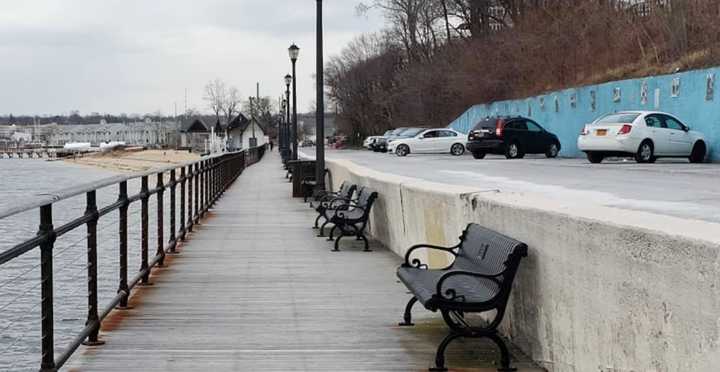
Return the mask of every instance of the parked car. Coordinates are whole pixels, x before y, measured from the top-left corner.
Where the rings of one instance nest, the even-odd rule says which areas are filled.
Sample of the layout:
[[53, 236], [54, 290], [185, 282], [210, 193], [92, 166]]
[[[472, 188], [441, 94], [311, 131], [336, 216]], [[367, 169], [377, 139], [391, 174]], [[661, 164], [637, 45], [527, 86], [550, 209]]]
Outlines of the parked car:
[[416, 128], [402, 127], [393, 130], [388, 133], [388, 132], [381, 138], [377, 140], [373, 148], [373, 151], [378, 152], [388, 152], [388, 143], [392, 140], [398, 138], [406, 131], [413, 129], [418, 129]]
[[424, 129], [412, 137], [400, 138], [393, 140], [389, 143], [388, 152], [392, 152], [399, 156], [406, 156], [411, 153], [449, 153], [455, 156], [462, 156], [465, 152], [466, 139], [465, 135], [452, 129], [444, 128]]
[[363, 147], [371, 150], [375, 143], [378, 139], [382, 138], [382, 136], [370, 136], [366, 138], [363, 143]]
[[690, 162], [695, 163], [703, 162], [707, 153], [707, 143], [702, 133], [692, 130], [678, 119], [668, 113], [653, 111], [635, 111], [610, 114], [602, 117], [584, 127], [578, 139], [578, 148], [586, 153], [588, 160], [592, 163], [600, 163], [608, 156], [633, 157], [639, 163], [652, 163], [661, 157], [671, 157], [688, 158]]
[[560, 141], [556, 135], [546, 130], [533, 120], [519, 116], [512, 117], [490, 117], [482, 120], [468, 133], [467, 149], [472, 153], [475, 159], [483, 159], [488, 153], [495, 154], [503, 154], [509, 159], [522, 158], [527, 154], [544, 154], [549, 158], [557, 157], [561, 149]]

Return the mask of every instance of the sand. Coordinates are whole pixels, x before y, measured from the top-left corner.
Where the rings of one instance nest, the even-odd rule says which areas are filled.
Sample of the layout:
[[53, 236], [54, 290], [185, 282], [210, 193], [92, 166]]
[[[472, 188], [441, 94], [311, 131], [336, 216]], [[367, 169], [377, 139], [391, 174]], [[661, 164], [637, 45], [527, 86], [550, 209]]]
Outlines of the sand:
[[108, 153], [97, 153], [85, 155], [77, 158], [66, 158], [64, 161], [75, 164], [91, 166], [114, 172], [131, 173], [177, 164], [200, 159], [200, 155], [186, 151], [166, 150], [152, 150], [130, 151], [124, 150], [122, 151], [115, 151]]

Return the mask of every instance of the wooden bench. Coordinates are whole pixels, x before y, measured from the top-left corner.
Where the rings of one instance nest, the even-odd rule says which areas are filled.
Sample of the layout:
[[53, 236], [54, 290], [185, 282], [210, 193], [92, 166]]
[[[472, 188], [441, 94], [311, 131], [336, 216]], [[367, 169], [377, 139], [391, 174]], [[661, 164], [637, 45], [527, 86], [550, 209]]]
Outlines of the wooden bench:
[[[316, 200], [310, 203], [310, 205], [318, 214], [313, 227], [315, 229], [320, 229], [320, 237], [324, 235], [324, 228], [329, 222], [330, 217], [326, 213], [342, 209], [347, 209], [357, 188], [357, 186], [346, 181], [341, 184], [340, 189], [336, 192], [325, 192], [316, 196]], [[325, 220], [321, 228], [319, 224], [321, 219]]]
[[[334, 225], [329, 236], [328, 240], [335, 240], [333, 251], [339, 251], [339, 243], [342, 238], [348, 236], [353, 236], [364, 242], [364, 251], [370, 252], [368, 239], [365, 235], [365, 230], [368, 224], [372, 207], [378, 196], [378, 193], [373, 191], [365, 186], [358, 194], [358, 198], [347, 202], [346, 208], [336, 210], [331, 214], [328, 222]], [[337, 239], [334, 239], [334, 234], [339, 229], [339, 235]]]
[[[397, 271], [397, 275], [413, 295], [407, 305], [401, 326], [413, 326], [411, 311], [414, 304], [419, 301], [426, 309], [435, 312], [440, 311], [450, 330], [449, 334], [440, 344], [437, 350], [435, 367], [430, 371], [446, 371], [444, 354], [447, 347], [452, 341], [460, 337], [475, 338], [489, 338], [500, 348], [501, 356], [499, 371], [515, 371], [510, 366], [510, 353], [502, 338], [498, 334], [497, 328], [503, 319], [515, 275], [522, 258], [527, 256], [527, 245], [516, 240], [476, 224], [470, 224], [462, 234], [459, 244], [448, 248], [429, 245], [417, 245], [410, 248], [405, 256], [405, 262]], [[449, 266], [442, 269], [431, 269], [416, 256], [417, 252], [424, 249], [437, 250], [454, 256], [454, 260]], [[488, 323], [483, 325], [473, 325], [466, 320], [465, 313], [484, 313], [495, 311]]]

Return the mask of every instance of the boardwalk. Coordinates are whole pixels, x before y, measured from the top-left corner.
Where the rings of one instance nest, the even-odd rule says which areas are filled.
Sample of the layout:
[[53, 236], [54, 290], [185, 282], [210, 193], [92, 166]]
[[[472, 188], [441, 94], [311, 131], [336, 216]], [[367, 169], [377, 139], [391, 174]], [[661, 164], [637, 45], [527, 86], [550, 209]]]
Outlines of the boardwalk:
[[[378, 247], [374, 253], [364, 253], [351, 247], [340, 253], [331, 253], [329, 243], [315, 236], [311, 226], [313, 214], [301, 201], [289, 199], [289, 188], [276, 153], [271, 153], [263, 162], [248, 169], [218, 203], [208, 219], [200, 226], [166, 268], [158, 270], [152, 280], [154, 285], [139, 289], [132, 302], [133, 310], [115, 313], [105, 324], [102, 335], [107, 344], [98, 348], [80, 348], [69, 364], [68, 371], [425, 371], [434, 358], [435, 348], [447, 331], [438, 315], [416, 308], [416, 328], [397, 327], [408, 295], [393, 273], [400, 260], [396, 255]], [[484, 341], [470, 340], [453, 344], [448, 353], [449, 365], [465, 371], [491, 371], [496, 349]], [[517, 362], [517, 367], [530, 367], [529, 363]], [[540, 371], [532, 368], [521, 371]]]

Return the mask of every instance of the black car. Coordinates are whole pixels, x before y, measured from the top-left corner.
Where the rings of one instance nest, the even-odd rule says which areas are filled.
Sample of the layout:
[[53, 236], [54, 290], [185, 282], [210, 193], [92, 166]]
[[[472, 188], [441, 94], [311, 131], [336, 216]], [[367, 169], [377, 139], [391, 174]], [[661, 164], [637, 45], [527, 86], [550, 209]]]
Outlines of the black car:
[[503, 154], [509, 159], [522, 158], [527, 154], [544, 154], [549, 158], [556, 158], [561, 148], [560, 141], [556, 135], [549, 132], [532, 120], [524, 117], [517, 116], [515, 117], [491, 117], [481, 120], [469, 134], [467, 148], [476, 159], [483, 159], [486, 154]]
[[387, 152], [388, 144], [389, 141], [395, 139], [403, 133], [408, 130], [413, 128], [406, 127], [402, 127], [386, 132], [383, 137], [376, 140], [371, 149], [375, 152]]

